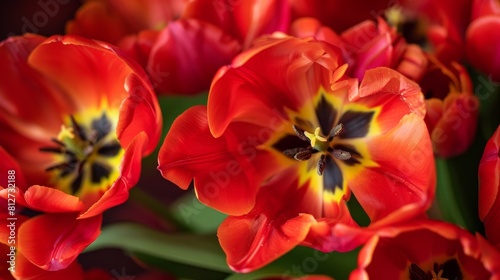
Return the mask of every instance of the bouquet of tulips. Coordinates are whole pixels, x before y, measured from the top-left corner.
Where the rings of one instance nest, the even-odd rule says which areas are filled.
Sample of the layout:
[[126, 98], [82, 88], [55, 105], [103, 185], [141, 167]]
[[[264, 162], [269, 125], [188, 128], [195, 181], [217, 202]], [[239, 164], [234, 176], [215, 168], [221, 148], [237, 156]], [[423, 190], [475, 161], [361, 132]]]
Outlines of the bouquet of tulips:
[[63, 23], [65, 31], [41, 35], [38, 29], [66, 9], [69, 0], [40, 0], [32, 19], [24, 16], [22, 33], [10, 32], [0, 44], [0, 181], [0, 253], [0, 279], [75, 280], [145, 279], [351, 279], [500, 279], [500, 2], [494, 0], [422, 1], [262, 0], [83, 0]]

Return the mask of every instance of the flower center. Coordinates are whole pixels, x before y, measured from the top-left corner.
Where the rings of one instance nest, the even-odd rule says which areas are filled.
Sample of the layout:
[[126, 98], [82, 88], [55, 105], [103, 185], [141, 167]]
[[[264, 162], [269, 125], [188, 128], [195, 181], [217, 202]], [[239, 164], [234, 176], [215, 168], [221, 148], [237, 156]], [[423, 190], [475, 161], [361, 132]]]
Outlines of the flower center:
[[40, 147], [40, 151], [53, 154], [55, 163], [44, 170], [53, 174], [53, 180], [57, 183], [57, 187], [65, 192], [77, 195], [85, 191], [84, 189], [90, 187], [107, 187], [110, 180], [115, 180], [117, 176], [116, 171], [116, 167], [121, 158], [123, 151], [114, 133], [114, 126], [110, 118], [105, 111], [94, 118], [87, 118], [87, 123], [77, 121], [74, 115], [70, 116], [68, 125], [62, 125], [61, 130], [56, 138], [51, 139], [55, 146]]
[[464, 278], [463, 277], [458, 261], [455, 259], [451, 259], [438, 266], [435, 262], [433, 268], [430, 272], [426, 272], [415, 263], [411, 263], [409, 268], [409, 272], [410, 280], [448, 280], [455, 279], [459, 280]]
[[327, 137], [320, 135], [320, 127], [317, 127], [313, 133], [308, 132], [303, 130], [296, 125], [292, 125], [297, 136], [303, 141], [307, 141], [311, 144], [305, 148], [301, 147], [289, 149], [283, 151], [284, 155], [290, 156], [299, 161], [309, 160], [313, 154], [320, 152], [322, 153], [317, 164], [317, 174], [322, 175], [326, 166], [326, 155], [329, 154], [340, 160], [349, 160], [351, 157], [351, 153], [344, 150], [332, 147], [331, 143], [334, 138], [340, 134], [343, 128], [343, 124], [341, 122], [332, 129]]

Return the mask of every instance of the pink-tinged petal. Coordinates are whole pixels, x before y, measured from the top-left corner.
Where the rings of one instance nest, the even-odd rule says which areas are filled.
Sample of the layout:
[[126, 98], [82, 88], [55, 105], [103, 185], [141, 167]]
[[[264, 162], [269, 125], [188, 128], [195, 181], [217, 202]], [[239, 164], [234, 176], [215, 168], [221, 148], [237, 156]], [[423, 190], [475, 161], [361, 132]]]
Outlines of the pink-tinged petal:
[[[384, 218], [401, 207], [414, 204], [420, 207], [423, 211], [429, 207], [434, 197], [436, 176], [430, 139], [425, 124], [422, 119], [414, 114], [409, 114], [401, 119], [400, 123], [390, 131], [382, 135], [365, 139], [371, 160], [377, 163], [380, 167], [366, 167], [360, 175], [352, 179], [349, 185], [352, 191], [371, 219], [372, 223]], [[401, 219], [409, 218], [401, 214]]]
[[[215, 77], [211, 87], [208, 103], [208, 113], [210, 128], [214, 136], [219, 137], [231, 122], [241, 121], [257, 124], [264, 127], [269, 125], [269, 121], [283, 115], [283, 107], [296, 111], [317, 93], [319, 87], [328, 88], [331, 77], [331, 72], [341, 65], [342, 59], [339, 50], [322, 42], [315, 41], [311, 38], [303, 39], [285, 37], [269, 41], [236, 57], [231, 67], [222, 68]], [[271, 58], [275, 63], [268, 63]], [[258, 116], [254, 113], [258, 111]]]
[[145, 132], [148, 139], [140, 143], [145, 146], [142, 156], [149, 155], [156, 147], [159, 141], [161, 135], [162, 123], [162, 116], [160, 107], [152, 89], [148, 83], [135, 73], [131, 73], [125, 80], [125, 87], [129, 95], [121, 102], [119, 118], [116, 130], [116, 133], [121, 145], [126, 149], [130, 144], [141, 132]]
[[486, 236], [491, 243], [497, 246], [500, 245], [500, 196], [499, 194], [500, 184], [500, 125], [487, 143], [481, 160], [479, 166], [479, 217], [484, 223]]
[[433, 144], [435, 153], [440, 156], [445, 157], [455, 156], [462, 153], [468, 149], [474, 139], [476, 132], [476, 127], [478, 115], [479, 101], [476, 96], [465, 94], [451, 93], [444, 99], [444, 113], [441, 119], [436, 123], [434, 128], [431, 132], [431, 137]]
[[202, 20], [221, 27], [224, 32], [239, 40], [245, 48], [249, 48], [256, 37], [265, 34], [269, 34], [276, 31], [287, 31], [290, 19], [290, 10], [288, 1], [280, 0], [261, 0], [239, 1], [215, 0], [217, 1], [207, 0], [196, 0], [191, 2], [187, 5], [183, 18], [192, 18]]
[[16, 253], [16, 272], [12, 274], [18, 279], [31, 280], [66, 280], [70, 279], [75, 280], [83, 280], [83, 270], [80, 264], [75, 261], [65, 268], [60, 270], [54, 271], [50, 271], [42, 269], [30, 262], [21, 252]]
[[418, 85], [394, 70], [387, 68], [381, 67], [368, 70], [365, 74], [363, 79], [359, 87], [359, 91], [354, 90], [350, 92], [349, 99], [352, 102], [358, 102], [366, 105], [370, 107], [374, 107], [381, 106], [381, 111], [376, 120], [382, 132], [393, 128], [403, 116], [411, 112], [423, 118], [425, 115], [425, 106], [424, 97]]
[[35, 185], [28, 188], [24, 194], [24, 199], [28, 207], [32, 209], [48, 213], [56, 213], [75, 212], [79, 212], [83, 210], [83, 205], [79, 198], [65, 193], [59, 190], [52, 188], [36, 185]]
[[500, 55], [498, 51], [500, 47], [500, 15], [495, 16], [488, 16], [482, 17], [472, 22], [467, 29], [466, 38], [466, 49], [468, 62], [475, 68], [487, 75], [491, 75], [492, 79], [496, 81], [500, 81]]
[[76, 214], [43, 214], [30, 219], [25, 222], [19, 227], [18, 234], [18, 248], [24, 255], [27, 259], [37, 266], [46, 270], [60, 270], [66, 268], [72, 264], [80, 253], [91, 243], [97, 238], [100, 233], [100, 229], [102, 220], [102, 215], [86, 219], [76, 220]]
[[158, 91], [162, 93], [182, 93], [193, 94], [208, 90], [212, 79], [218, 68], [224, 65], [229, 64], [234, 56], [241, 51], [241, 46], [235, 39], [226, 34], [218, 27], [209, 23], [193, 19], [186, 19], [173, 22], [164, 28], [158, 35], [151, 50], [146, 68]]
[[[269, 131], [262, 128], [258, 128], [243, 124], [228, 129], [225, 134], [218, 138], [214, 138], [210, 132], [206, 112], [206, 106], [196, 106], [187, 110], [175, 120], [159, 152], [159, 168], [164, 178], [176, 184], [183, 189], [187, 189], [194, 177], [194, 185], [197, 195], [201, 202], [220, 211], [234, 215], [241, 215], [247, 213], [252, 209], [257, 191], [257, 187], [263, 179], [276, 169], [276, 162], [255, 147], [268, 139], [259, 137], [268, 137]], [[238, 138], [242, 131], [247, 132], [247, 138]]]
[[88, 207], [86, 211], [79, 216], [78, 219], [86, 219], [94, 216], [99, 215], [108, 209], [123, 203], [129, 198], [129, 190], [136, 184], [139, 179], [141, 171], [141, 166], [142, 158], [148, 145], [148, 141], [149, 139], [145, 132], [140, 132], [131, 142], [126, 149], [120, 165], [120, 175], [112, 185], [112, 186], [103, 193], [97, 195], [96, 200], [88, 199], [91, 201], [97, 201], [91, 205], [85, 205]]

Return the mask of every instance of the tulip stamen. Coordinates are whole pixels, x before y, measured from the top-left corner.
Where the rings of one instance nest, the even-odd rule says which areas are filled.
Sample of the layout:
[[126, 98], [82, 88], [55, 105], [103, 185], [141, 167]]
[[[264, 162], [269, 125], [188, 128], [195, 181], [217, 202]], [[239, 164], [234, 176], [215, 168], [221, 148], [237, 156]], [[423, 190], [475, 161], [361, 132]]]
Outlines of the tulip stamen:
[[283, 150], [283, 152], [286, 156], [294, 158], [295, 160], [302, 161], [309, 160], [313, 154], [320, 152], [322, 153], [317, 163], [317, 172], [321, 177], [326, 167], [326, 156], [329, 155], [337, 159], [344, 161], [349, 160], [352, 156], [350, 152], [342, 149], [332, 147], [332, 140], [341, 133], [344, 127], [342, 122], [331, 129], [330, 133], [326, 137], [321, 134], [321, 128], [318, 127], [311, 133], [302, 129], [298, 126], [294, 124], [292, 127], [297, 137], [304, 141], [309, 142], [310, 145], [306, 148], [302, 147]]
[[57, 178], [62, 179], [67, 178], [72, 174], [70, 185], [71, 191], [74, 193], [78, 192], [85, 180], [98, 184], [104, 178], [108, 178], [112, 171], [112, 166], [106, 162], [106, 158], [110, 159], [117, 156], [123, 149], [115, 137], [106, 137], [112, 132], [112, 124], [106, 114], [102, 112], [102, 115], [92, 120], [88, 126], [78, 122], [74, 116], [70, 116], [69, 121], [69, 126], [62, 125], [61, 130], [56, 138], [51, 139], [57, 146], [50, 146], [42, 147], [38, 150], [45, 153], [51, 153], [57, 155], [58, 162], [46, 168], [45, 172], [57, 172]]

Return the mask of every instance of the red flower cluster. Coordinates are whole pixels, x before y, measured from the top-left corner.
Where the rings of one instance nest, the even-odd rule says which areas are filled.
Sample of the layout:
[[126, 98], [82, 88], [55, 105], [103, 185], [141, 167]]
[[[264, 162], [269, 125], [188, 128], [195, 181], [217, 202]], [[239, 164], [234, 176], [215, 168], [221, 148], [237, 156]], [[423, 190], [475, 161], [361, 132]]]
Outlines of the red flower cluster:
[[[0, 228], [1, 242], [16, 250], [15, 278], [24, 279], [37, 275], [43, 279], [73, 279], [81, 269], [75, 260], [81, 251], [96, 239], [100, 232], [102, 214], [105, 210], [122, 203], [128, 198], [128, 191], [139, 179], [141, 158], [153, 151], [159, 139], [162, 121], [161, 113], [152, 88], [143, 71], [135, 63], [124, 57], [111, 45], [72, 36], [55, 36], [48, 38], [30, 35], [8, 39], [0, 44], [0, 61], [6, 71], [0, 79], [0, 90], [2, 113], [0, 117], [0, 145], [2, 174], [12, 174], [16, 180], [1, 182], [0, 195], [12, 209], [1, 216], [7, 221], [6, 216], [17, 216], [11, 227]], [[15, 235], [15, 239], [2, 238]], [[58, 271], [54, 275], [47, 271]]]
[[[245, 273], [260, 269], [301, 245], [325, 252], [345, 252], [361, 247], [356, 269], [350, 273], [350, 279], [500, 279], [500, 126], [492, 136], [480, 123], [483, 103], [474, 90], [473, 68], [493, 81], [500, 81], [500, 3], [494, 0], [427, 1], [217, 0], [158, 0], [140, 1], [86, 0], [66, 27], [67, 35], [40, 36], [32, 34], [9, 38], [0, 43], [0, 61], [4, 71], [0, 78], [0, 172], [11, 176], [0, 180], [0, 205], [9, 211], [0, 213], [0, 218], [12, 223], [0, 228], [0, 254], [16, 256], [15, 261], [0, 272], [1, 279], [109, 279], [109, 273], [98, 270], [84, 272], [76, 257], [99, 236], [105, 211], [126, 201], [141, 175], [141, 159], [153, 153], [159, 143], [163, 120], [156, 96], [166, 94], [195, 94], [208, 91], [207, 104], [190, 107], [174, 120], [157, 155], [160, 175], [185, 190], [192, 186], [199, 202], [227, 215], [216, 231], [228, 265], [234, 272]], [[466, 229], [438, 219], [431, 206], [436, 202], [436, 186], [442, 174], [436, 173], [436, 162], [463, 157], [477, 141], [481, 128], [485, 144], [483, 156], [470, 169], [478, 167], [478, 213], [485, 232], [472, 234]], [[311, 275], [302, 279], [331, 279], [327, 276]]]

